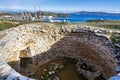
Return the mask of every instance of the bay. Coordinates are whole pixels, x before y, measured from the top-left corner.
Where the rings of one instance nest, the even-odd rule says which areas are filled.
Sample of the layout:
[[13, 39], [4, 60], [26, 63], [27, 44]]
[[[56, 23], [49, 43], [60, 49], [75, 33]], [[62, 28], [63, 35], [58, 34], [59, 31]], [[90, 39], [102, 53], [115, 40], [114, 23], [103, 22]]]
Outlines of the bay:
[[120, 15], [111, 15], [113, 14], [109, 15], [111, 14], [108, 15], [104, 14], [106, 15], [102, 14], [78, 14], [74, 13], [76, 14], [69, 14], [69, 17], [60, 17], [53, 19], [56, 20], [64, 21], [73, 22], [84, 22], [90, 20], [120, 20]]

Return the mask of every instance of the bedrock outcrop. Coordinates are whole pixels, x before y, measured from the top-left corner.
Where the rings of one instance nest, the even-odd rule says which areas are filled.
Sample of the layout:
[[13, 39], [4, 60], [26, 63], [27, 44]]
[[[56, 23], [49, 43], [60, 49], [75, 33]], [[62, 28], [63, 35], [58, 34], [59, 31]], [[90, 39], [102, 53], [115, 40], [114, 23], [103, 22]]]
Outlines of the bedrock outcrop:
[[[115, 67], [116, 69], [116, 63], [112, 54], [114, 53], [114, 51], [113, 47], [107, 38], [103, 36], [99, 35], [98, 35], [93, 31], [86, 29], [81, 28], [81, 26], [67, 27], [66, 26], [62, 27], [55, 27], [54, 25], [47, 23], [37, 23], [33, 24], [27, 24], [19, 26], [15, 28], [13, 28], [6, 30], [0, 32], [0, 78], [9, 80], [16, 79], [26, 80], [30, 79], [32, 80], [32, 78], [29, 78], [22, 75], [13, 69], [21, 67], [20, 66], [20, 59], [23, 58], [27, 58], [31, 57], [33, 62], [32, 64], [41, 64], [41, 65], [47, 61], [53, 58], [61, 57], [65, 57], [74, 58], [79, 61], [77, 65], [79, 73], [84, 75], [86, 77], [90, 79], [88, 80], [93, 80], [97, 75], [98, 77], [100, 73], [101, 74], [103, 75], [105, 79], [107, 79], [111, 76], [116, 74]], [[84, 62], [87, 65], [91, 66], [93, 69], [93, 71], [92, 72], [88, 70], [83, 69], [79, 66]], [[17, 62], [14, 64], [12, 64], [12, 62]]]

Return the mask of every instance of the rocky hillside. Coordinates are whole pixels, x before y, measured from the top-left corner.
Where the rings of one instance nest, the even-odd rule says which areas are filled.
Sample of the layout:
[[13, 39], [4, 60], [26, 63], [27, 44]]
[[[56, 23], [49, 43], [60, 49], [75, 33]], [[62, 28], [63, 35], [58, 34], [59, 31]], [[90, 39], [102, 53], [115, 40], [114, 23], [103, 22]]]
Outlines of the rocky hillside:
[[[22, 76], [23, 75], [19, 74], [22, 66], [21, 65], [22, 63], [21, 58], [30, 58], [33, 60], [28, 62], [35, 65], [41, 64], [41, 65], [54, 58], [65, 57], [69, 58], [73, 58], [77, 60], [76, 66], [77, 66], [78, 73], [83, 75], [86, 79], [91, 80], [96, 80], [100, 77], [104, 78], [105, 80], [112, 76], [116, 74], [116, 63], [112, 54], [114, 53], [114, 46], [109, 42], [108, 38], [110, 34], [108, 33], [113, 33], [114, 31], [113, 32], [102, 29], [92, 28], [88, 26], [83, 25], [71, 26], [67, 25], [69, 26], [56, 27], [52, 24], [46, 23], [32, 23], [34, 24], [29, 24], [21, 25], [15, 28], [13, 28], [6, 30], [0, 32], [0, 78], [7, 79], [7, 80], [18, 79], [23, 80], [28, 80], [28, 79], [32, 80], [31, 78], [27, 78], [30, 76], [26, 75]], [[85, 67], [81, 67], [81, 65], [84, 61]], [[27, 63], [23, 65], [27, 68]], [[30, 72], [29, 70], [26, 71]], [[120, 32], [116, 33], [119, 34], [119, 33]]]

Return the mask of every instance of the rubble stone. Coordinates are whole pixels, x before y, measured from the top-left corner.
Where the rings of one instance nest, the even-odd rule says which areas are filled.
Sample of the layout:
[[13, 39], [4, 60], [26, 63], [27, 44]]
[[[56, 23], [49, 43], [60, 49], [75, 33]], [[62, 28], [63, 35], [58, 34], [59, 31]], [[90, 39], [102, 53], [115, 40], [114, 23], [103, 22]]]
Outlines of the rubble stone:
[[[48, 23], [44, 24], [35, 23], [37, 24], [27, 24], [19, 26], [15, 28], [7, 29], [9, 30], [4, 30], [4, 32], [0, 32], [0, 35], [4, 33], [7, 35], [0, 39], [0, 58], [1, 56], [0, 65], [0, 77], [8, 77], [13, 78], [18, 77], [12, 73], [10, 75], [10, 70], [14, 70], [6, 63], [17, 61], [19, 62], [20, 60], [21, 51], [23, 51], [27, 49], [26, 53], [28, 53], [24, 56], [23, 54], [22, 57], [24, 57], [28, 56], [33, 58], [33, 62], [34, 64], [38, 64], [40, 61], [44, 61], [42, 62], [49, 60], [53, 58], [62, 57], [69, 57], [74, 58], [78, 60], [80, 59], [85, 61], [87, 65], [92, 65], [94, 69], [98, 69], [96, 70], [96, 74], [98, 70], [99, 71], [104, 75], [106, 79], [115, 74], [115, 70], [116, 64], [113, 55], [112, 55], [114, 52], [109, 41], [106, 37], [102, 35], [98, 35], [92, 30], [85, 28], [80, 27], [82, 26], [74, 26], [76, 27], [67, 26], [60, 28], [56, 27], [53, 25]], [[14, 71], [15, 74], [19, 74], [22, 78], [23, 76], [18, 73]], [[1, 63], [4, 62], [4, 64]]]

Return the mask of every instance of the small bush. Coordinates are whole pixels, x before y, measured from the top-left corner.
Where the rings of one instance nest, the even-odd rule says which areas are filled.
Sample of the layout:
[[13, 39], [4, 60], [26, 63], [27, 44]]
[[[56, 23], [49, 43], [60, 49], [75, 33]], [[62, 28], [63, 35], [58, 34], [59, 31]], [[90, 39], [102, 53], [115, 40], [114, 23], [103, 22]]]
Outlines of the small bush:
[[120, 30], [120, 25], [103, 25], [102, 27], [110, 29]]
[[112, 43], [119, 44], [120, 44], [120, 36], [118, 36], [112, 35], [111, 38]]
[[15, 27], [19, 25], [19, 23], [15, 22], [4, 21], [0, 21], [0, 30], [2, 30], [10, 28]]

